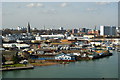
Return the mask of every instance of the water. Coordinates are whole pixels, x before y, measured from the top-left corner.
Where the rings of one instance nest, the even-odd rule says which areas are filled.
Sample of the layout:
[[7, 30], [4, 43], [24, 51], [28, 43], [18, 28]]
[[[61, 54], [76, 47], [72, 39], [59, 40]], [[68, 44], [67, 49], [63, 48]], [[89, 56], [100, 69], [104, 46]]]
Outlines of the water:
[[5, 78], [118, 78], [118, 54], [120, 54], [120, 53], [116, 52], [115, 53], [114, 51], [113, 56], [111, 56], [100, 59], [88, 61], [83, 61], [73, 62], [69, 64], [62, 64], [50, 66], [43, 66], [35, 67], [35, 69], [27, 70], [20, 70], [10, 71], [6, 71], [2, 73], [4, 79]]

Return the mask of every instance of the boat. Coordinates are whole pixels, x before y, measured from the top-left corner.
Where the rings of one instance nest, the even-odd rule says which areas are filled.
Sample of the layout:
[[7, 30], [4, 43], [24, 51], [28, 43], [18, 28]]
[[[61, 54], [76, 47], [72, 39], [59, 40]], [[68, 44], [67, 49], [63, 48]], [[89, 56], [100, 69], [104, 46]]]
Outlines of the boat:
[[59, 53], [61, 54], [56, 55], [54, 59], [56, 60], [54, 61], [58, 61], [59, 63], [59, 61], [68, 62], [75, 62], [76, 61], [74, 56], [73, 55], [69, 55], [64, 53]]

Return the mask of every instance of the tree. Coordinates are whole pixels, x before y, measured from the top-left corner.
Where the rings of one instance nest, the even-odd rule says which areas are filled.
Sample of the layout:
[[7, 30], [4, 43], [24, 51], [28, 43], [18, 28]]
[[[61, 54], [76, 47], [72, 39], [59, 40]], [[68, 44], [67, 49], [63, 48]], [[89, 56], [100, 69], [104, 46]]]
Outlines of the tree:
[[6, 61], [5, 56], [2, 55], [2, 61], [3, 65], [4, 65]]
[[18, 56], [18, 52], [16, 52], [16, 55], [13, 55], [13, 59], [14, 63], [15, 64], [19, 63], [21, 60], [22, 59]]

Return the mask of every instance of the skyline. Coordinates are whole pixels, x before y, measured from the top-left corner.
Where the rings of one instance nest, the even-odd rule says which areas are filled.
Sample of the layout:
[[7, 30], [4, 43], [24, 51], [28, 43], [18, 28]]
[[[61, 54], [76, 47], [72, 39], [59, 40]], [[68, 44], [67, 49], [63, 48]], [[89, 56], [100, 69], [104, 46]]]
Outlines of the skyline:
[[117, 2], [20, 2], [22, 3], [16, 2], [3, 2], [2, 5], [2, 21], [3, 25], [1, 25], [5, 28], [17, 28], [17, 26], [25, 27], [27, 26], [27, 22], [30, 22], [31, 26], [31, 27], [41, 29], [43, 29], [44, 26], [46, 26], [46, 28], [55, 28], [55, 29], [60, 27], [64, 27], [65, 29], [72, 28], [80, 28], [84, 27], [89, 28], [94, 28], [95, 26], [106, 25], [113, 25], [118, 26], [118, 6]]

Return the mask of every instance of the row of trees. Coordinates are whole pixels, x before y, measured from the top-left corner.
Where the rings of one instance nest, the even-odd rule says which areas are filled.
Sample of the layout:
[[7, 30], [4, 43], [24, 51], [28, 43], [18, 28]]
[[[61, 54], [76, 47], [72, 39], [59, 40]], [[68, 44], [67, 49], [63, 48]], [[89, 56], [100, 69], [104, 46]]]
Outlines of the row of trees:
[[[21, 60], [27, 59], [27, 57], [22, 57], [18, 55], [18, 53], [17, 51], [15, 55], [13, 55], [12, 60], [14, 63], [14, 64], [18, 64]], [[2, 55], [2, 64], [4, 65], [7, 60], [6, 59], [4, 55]]]

